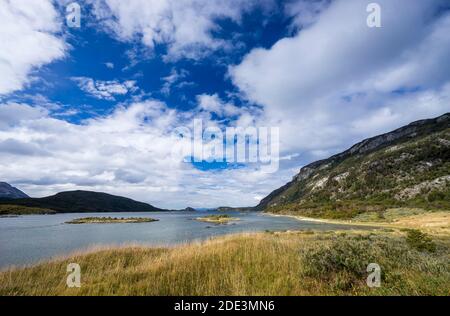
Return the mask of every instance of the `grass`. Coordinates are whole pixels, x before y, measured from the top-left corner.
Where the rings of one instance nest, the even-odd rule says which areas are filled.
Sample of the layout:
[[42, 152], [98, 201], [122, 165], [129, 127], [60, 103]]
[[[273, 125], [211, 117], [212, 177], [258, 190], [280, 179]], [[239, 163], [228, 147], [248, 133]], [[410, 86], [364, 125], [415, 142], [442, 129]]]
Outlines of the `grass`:
[[[0, 273], [0, 295], [446, 295], [450, 295], [449, 240], [435, 240], [436, 250], [431, 252], [413, 247], [407, 242], [407, 232], [397, 230], [393, 232], [331, 232], [325, 233], [283, 232], [231, 235], [210, 240], [171, 248], [148, 248], [144, 247], [108, 248], [92, 253], [83, 253], [22, 269], [13, 269]], [[381, 288], [369, 288], [366, 284], [366, 266], [372, 262], [380, 264], [382, 271]], [[73, 262], [81, 265], [81, 288], [66, 288], [67, 265]]]
[[436, 245], [428, 234], [424, 233], [419, 230], [415, 229], [411, 229], [407, 230], [407, 236], [406, 240], [409, 246], [418, 250], [421, 251], [435, 252], [436, 250]]
[[387, 209], [382, 212], [366, 212], [359, 215], [353, 218], [353, 219], [357, 221], [368, 222], [366, 221], [373, 222], [394, 222], [399, 220], [405, 218], [416, 215], [426, 215], [431, 214], [436, 212], [428, 211], [424, 209], [416, 208], [393, 208], [391, 209]]
[[369, 205], [362, 201], [342, 201], [338, 202], [315, 203], [317, 202], [292, 203], [285, 205], [281, 205], [273, 207], [269, 207], [266, 211], [271, 213], [280, 214], [296, 215], [301, 216], [320, 219], [345, 220], [353, 219], [365, 213], [369, 213], [375, 215], [380, 214], [386, 210], [386, 207], [382, 205]]
[[450, 212], [435, 212], [417, 215], [413, 215], [396, 219], [392, 225], [394, 226], [412, 228], [421, 230], [436, 235], [450, 236]]
[[52, 210], [34, 207], [29, 207], [16, 205], [0, 204], [0, 216], [7, 215], [23, 215], [44, 214], [55, 214], [56, 212]]
[[[417, 229], [437, 236], [450, 237], [450, 211], [432, 211], [416, 208], [396, 208], [394, 209], [388, 209], [382, 212], [375, 212], [371, 211], [362, 213], [350, 219], [336, 219], [322, 218], [306, 217], [301, 215], [297, 212], [292, 212], [286, 211], [284, 216], [288, 216], [300, 219], [315, 220], [328, 223], [347, 224], [369, 226], [375, 226], [389, 228], [400, 228]], [[272, 215], [280, 215], [280, 213], [274, 214], [268, 213]]]
[[149, 218], [137, 218], [133, 217], [127, 218], [121, 217], [123, 218], [101, 217], [87, 217], [85, 218], [80, 218], [76, 219], [66, 222], [66, 224], [101, 224], [122, 223], [142, 223], [158, 221], [157, 219]]
[[238, 218], [234, 218], [229, 215], [225, 214], [221, 214], [223, 215], [211, 215], [203, 217], [196, 218], [197, 221], [200, 221], [209, 223], [222, 224], [226, 224], [232, 221], [240, 220]]

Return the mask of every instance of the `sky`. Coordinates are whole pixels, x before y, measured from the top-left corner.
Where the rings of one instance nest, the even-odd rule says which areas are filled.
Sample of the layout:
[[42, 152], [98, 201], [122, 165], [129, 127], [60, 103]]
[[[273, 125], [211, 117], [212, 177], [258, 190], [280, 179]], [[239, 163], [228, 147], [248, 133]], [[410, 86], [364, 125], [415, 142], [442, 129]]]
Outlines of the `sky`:
[[[273, 190], [289, 181], [304, 165], [342, 151], [359, 141], [397, 128], [416, 120], [435, 117], [450, 111], [450, 2], [446, 0], [288, 0], [284, 1], [270, 0], [87, 0], [75, 2], [80, 6], [80, 27], [73, 27], [72, 11], [66, 8], [74, 1], [28, 0], [0, 0], [0, 181], [7, 181], [35, 198], [70, 190], [90, 190], [125, 196], [165, 208], [236, 206], [253, 206]], [[268, 172], [263, 163], [212, 161], [208, 158], [217, 153], [202, 140], [206, 154], [194, 162], [194, 157], [174, 150], [180, 144], [179, 127], [185, 127], [193, 131], [195, 120], [201, 120], [203, 129], [210, 128], [225, 132], [227, 128], [266, 128], [279, 130], [276, 168]], [[370, 3], [377, 3], [380, 24], [375, 26], [367, 22], [374, 12], [367, 9]], [[185, 145], [190, 143], [186, 137], [180, 141]]]

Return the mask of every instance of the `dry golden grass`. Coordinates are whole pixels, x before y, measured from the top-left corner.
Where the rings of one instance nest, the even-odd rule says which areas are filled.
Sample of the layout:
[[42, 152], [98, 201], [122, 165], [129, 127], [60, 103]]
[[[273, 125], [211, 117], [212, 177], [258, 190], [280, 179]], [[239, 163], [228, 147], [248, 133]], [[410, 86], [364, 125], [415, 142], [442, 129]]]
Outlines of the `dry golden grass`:
[[436, 212], [424, 214], [415, 215], [395, 220], [395, 225], [405, 227], [409, 227], [423, 230], [433, 234], [444, 234], [450, 237], [450, 212]]
[[[222, 237], [208, 241], [169, 248], [136, 247], [103, 249], [93, 253], [75, 254], [68, 258], [62, 258], [25, 269], [13, 269], [0, 273], [0, 295], [336, 295], [448, 295], [450, 291], [450, 273], [448, 267], [448, 243], [439, 243], [437, 253], [422, 253], [408, 248], [402, 236], [393, 235], [388, 232], [321, 233], [305, 232], [269, 233], [233, 235]], [[383, 270], [382, 288], [372, 289], [367, 286], [365, 267], [371, 262], [379, 263]], [[70, 288], [66, 286], [67, 264], [73, 262], [81, 265], [81, 288]]]
[[347, 224], [359, 226], [383, 227], [396, 229], [399, 228], [409, 228], [422, 230], [437, 237], [450, 237], [450, 211], [437, 211], [433, 212], [420, 209], [410, 209], [401, 208], [397, 209], [390, 209], [385, 212], [386, 219], [374, 220], [376, 213], [366, 213], [359, 216], [352, 220], [313, 219], [300, 216], [294, 214], [288, 215], [267, 214], [274, 216], [287, 216], [301, 220], [315, 221], [318, 222], [340, 224]]

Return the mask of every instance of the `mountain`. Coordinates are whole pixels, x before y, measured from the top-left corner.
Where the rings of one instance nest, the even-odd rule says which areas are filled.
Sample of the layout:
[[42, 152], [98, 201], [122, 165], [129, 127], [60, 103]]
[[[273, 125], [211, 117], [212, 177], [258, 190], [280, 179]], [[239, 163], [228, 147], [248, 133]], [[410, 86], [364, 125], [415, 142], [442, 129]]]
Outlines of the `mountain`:
[[166, 210], [157, 208], [145, 203], [135, 201], [131, 199], [104, 193], [85, 191], [72, 191], [68, 192], [62, 192], [52, 196], [41, 198], [27, 198], [11, 200], [6, 200], [0, 201], [0, 204], [16, 205], [45, 209], [49, 209], [61, 213], [77, 213], [100, 212], [145, 212], [168, 211]]
[[221, 206], [223, 207], [219, 207], [216, 209], [215, 210], [219, 212], [242, 212], [251, 211], [254, 209], [251, 207], [233, 207]]
[[28, 198], [28, 195], [16, 188], [5, 182], [0, 182], [0, 198], [5, 199], [13, 199]]
[[418, 121], [388, 133], [364, 140], [345, 151], [329, 158], [312, 163], [302, 168], [292, 181], [271, 193], [259, 203], [256, 209], [278, 213], [292, 213], [315, 217], [344, 218], [352, 218], [361, 213], [370, 211], [382, 213], [386, 208], [407, 206], [431, 209], [450, 209], [450, 112], [437, 118]]

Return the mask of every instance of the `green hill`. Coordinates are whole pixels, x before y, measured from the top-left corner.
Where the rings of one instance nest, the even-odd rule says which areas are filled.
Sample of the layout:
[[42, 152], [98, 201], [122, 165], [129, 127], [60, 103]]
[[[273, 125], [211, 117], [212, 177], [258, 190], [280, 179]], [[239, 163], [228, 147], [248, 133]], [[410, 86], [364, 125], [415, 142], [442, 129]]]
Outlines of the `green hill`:
[[315, 162], [302, 168], [300, 172], [293, 180], [263, 199], [256, 209], [277, 213], [289, 213], [312, 217], [316, 217], [349, 219], [365, 212], [377, 212], [381, 218], [386, 208], [401, 207], [415, 207], [427, 209], [439, 209], [450, 210], [450, 113], [434, 119], [418, 121], [391, 132], [362, 141], [344, 152], [324, 160]]
[[104, 193], [85, 191], [72, 191], [68, 192], [62, 192], [52, 196], [41, 198], [30, 198], [0, 201], [0, 204], [7, 205], [17, 205], [31, 208], [48, 209], [55, 211], [58, 213], [77, 213], [100, 212], [145, 212], [168, 211], [166, 210], [157, 208], [145, 203], [135, 201], [131, 199]]

